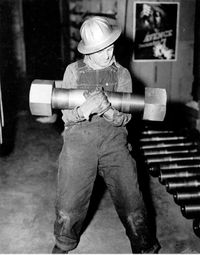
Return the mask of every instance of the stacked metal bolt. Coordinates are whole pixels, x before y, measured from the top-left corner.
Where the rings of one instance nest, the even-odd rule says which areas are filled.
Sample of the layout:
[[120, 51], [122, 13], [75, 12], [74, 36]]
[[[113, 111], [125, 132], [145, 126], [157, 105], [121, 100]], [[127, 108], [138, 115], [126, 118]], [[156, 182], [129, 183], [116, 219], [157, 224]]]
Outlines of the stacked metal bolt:
[[143, 131], [140, 140], [140, 151], [144, 160], [144, 163], [151, 176], [158, 178], [160, 183], [166, 187], [166, 191], [172, 195], [176, 204], [179, 206], [182, 214], [185, 218], [193, 220], [193, 229], [195, 234], [200, 238], [200, 159], [199, 138], [196, 132], [192, 133], [192, 130], [161, 130], [149, 129], [146, 127]]

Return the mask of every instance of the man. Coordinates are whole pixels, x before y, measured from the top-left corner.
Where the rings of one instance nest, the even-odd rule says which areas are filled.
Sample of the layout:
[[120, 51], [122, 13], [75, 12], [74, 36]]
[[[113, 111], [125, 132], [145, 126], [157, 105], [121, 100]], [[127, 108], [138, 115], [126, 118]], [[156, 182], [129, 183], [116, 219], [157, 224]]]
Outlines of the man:
[[71, 250], [75, 249], [79, 242], [82, 224], [86, 216], [93, 187], [97, 174], [99, 174], [103, 177], [120, 219], [126, 230], [126, 233], [130, 241], [133, 253], [156, 253], [160, 247], [157, 241], [149, 231], [147, 224], [146, 212], [141, 194], [138, 185], [136, 165], [134, 160], [131, 156], [128, 149], [126, 124], [130, 121], [131, 115], [120, 112], [113, 108], [103, 91], [132, 92], [132, 84], [130, 73], [115, 60], [114, 53], [114, 43], [120, 35], [121, 31], [119, 28], [111, 26], [105, 18], [95, 16], [88, 19], [81, 26], [80, 33], [82, 39], [78, 45], [78, 51], [84, 55], [83, 59], [69, 65], [66, 69], [63, 81], [62, 88], [74, 88], [86, 90], [85, 96], [86, 100], [82, 105], [71, 110], [63, 110], [63, 120], [65, 124], [64, 139], [64, 144], [59, 159], [58, 182], [56, 204], [56, 219], [54, 227], [54, 231], [56, 243], [52, 253], [66, 253]]

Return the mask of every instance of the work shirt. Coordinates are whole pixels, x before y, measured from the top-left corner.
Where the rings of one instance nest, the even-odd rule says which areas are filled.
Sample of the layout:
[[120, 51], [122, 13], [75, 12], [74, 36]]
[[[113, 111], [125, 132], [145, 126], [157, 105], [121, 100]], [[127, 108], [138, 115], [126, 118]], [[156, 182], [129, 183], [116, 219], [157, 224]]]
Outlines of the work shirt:
[[[79, 60], [75, 62], [68, 65], [66, 69], [64, 74], [63, 81], [60, 85], [60, 88], [69, 89], [83, 89], [92, 90], [99, 87], [103, 87], [105, 91], [119, 92], [123, 92], [132, 93], [132, 82], [130, 74], [128, 70], [115, 61], [112, 65], [103, 69], [95, 70], [90, 67], [83, 60]], [[75, 124], [81, 121], [87, 121], [78, 115], [77, 108], [72, 109], [68, 109], [62, 110], [63, 117], [62, 118], [66, 126]], [[113, 108], [114, 110], [114, 117], [113, 124], [117, 126], [125, 126], [129, 122], [131, 118], [131, 114], [124, 113], [120, 112]]]

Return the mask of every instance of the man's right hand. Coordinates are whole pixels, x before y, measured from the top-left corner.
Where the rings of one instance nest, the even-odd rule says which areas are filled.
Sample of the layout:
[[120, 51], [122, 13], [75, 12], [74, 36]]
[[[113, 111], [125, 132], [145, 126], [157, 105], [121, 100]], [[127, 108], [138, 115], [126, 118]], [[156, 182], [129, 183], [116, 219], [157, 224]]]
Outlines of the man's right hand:
[[85, 92], [84, 95], [86, 99], [86, 101], [78, 108], [78, 112], [79, 116], [83, 116], [88, 120], [90, 116], [90, 115], [95, 114], [101, 115], [110, 108], [111, 105], [107, 98], [107, 97], [103, 91], [98, 89], [94, 90], [96, 91], [90, 92]]

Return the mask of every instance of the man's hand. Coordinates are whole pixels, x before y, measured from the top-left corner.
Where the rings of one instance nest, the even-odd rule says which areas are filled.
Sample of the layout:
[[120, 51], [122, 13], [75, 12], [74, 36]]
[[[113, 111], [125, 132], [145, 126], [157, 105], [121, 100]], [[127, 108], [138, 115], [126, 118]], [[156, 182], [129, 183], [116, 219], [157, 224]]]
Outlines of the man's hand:
[[98, 89], [94, 90], [96, 91], [88, 92], [87, 90], [84, 94], [85, 99], [86, 97], [86, 101], [78, 108], [78, 112], [79, 116], [83, 116], [88, 120], [90, 116], [90, 115], [95, 114], [101, 115], [110, 108], [110, 104], [111, 105], [107, 98], [107, 97], [103, 91]]
[[111, 108], [109, 108], [103, 115], [104, 118], [108, 121], [112, 122], [114, 117], [114, 110]]
[[111, 123], [115, 126], [124, 126], [129, 122], [131, 118], [131, 114], [127, 114], [122, 112], [120, 112], [112, 107], [111, 107], [106, 111], [104, 112], [103, 116], [105, 120]]

